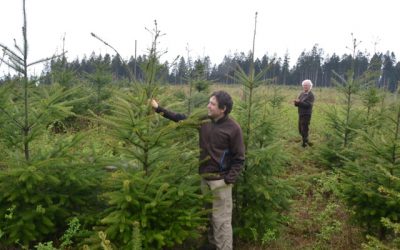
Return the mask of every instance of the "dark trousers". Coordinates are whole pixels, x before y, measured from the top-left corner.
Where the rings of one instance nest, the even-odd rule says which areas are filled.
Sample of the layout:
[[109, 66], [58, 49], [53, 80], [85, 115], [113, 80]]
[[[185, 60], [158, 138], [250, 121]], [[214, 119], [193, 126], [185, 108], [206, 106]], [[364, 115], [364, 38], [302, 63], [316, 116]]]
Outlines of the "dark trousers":
[[299, 115], [298, 127], [300, 135], [302, 136], [303, 144], [309, 143], [308, 142], [308, 140], [309, 126], [311, 118], [311, 114], [302, 114], [304, 115]]

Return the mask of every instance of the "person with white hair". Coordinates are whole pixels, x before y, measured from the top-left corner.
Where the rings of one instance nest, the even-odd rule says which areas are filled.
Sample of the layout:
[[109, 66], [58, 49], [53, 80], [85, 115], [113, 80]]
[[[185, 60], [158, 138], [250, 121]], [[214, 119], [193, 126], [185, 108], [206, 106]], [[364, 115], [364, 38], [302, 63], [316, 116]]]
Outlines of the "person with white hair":
[[298, 109], [299, 118], [298, 122], [298, 126], [299, 132], [302, 137], [302, 147], [310, 146], [312, 145], [309, 141], [308, 137], [309, 131], [309, 125], [311, 120], [312, 110], [315, 98], [313, 93], [311, 91], [313, 85], [311, 80], [307, 79], [302, 82], [303, 91], [300, 94], [298, 98], [294, 101], [294, 105], [299, 108]]

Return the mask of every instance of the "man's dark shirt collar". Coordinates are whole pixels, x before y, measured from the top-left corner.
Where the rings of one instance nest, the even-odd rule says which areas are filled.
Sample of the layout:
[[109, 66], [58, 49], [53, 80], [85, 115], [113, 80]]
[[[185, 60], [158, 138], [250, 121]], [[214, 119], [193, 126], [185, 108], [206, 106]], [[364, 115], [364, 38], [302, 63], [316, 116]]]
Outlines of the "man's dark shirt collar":
[[216, 121], [215, 121], [211, 118], [210, 118], [212, 122], [213, 123], [217, 124], [221, 124], [222, 123], [228, 119], [229, 115], [225, 115], [219, 119]]

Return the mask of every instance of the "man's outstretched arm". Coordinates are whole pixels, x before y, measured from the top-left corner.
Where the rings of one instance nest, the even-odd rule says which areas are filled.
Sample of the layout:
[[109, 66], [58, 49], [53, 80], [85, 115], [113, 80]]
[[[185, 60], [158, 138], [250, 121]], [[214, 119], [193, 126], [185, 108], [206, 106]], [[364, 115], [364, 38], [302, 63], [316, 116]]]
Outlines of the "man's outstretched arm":
[[172, 112], [163, 108], [159, 106], [158, 102], [153, 99], [151, 100], [151, 104], [155, 112], [159, 113], [164, 117], [175, 122], [176, 122], [187, 119], [187, 116], [183, 114]]

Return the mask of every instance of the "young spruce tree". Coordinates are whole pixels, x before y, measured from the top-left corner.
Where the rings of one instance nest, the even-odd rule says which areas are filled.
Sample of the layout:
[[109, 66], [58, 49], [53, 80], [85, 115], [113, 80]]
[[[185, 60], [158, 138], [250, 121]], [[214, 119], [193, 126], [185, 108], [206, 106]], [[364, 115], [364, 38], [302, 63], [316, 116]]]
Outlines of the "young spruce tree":
[[363, 136], [359, 141], [357, 149], [359, 152], [360, 157], [351, 161], [347, 162], [341, 173], [343, 184], [341, 187], [345, 201], [354, 212], [354, 219], [367, 230], [369, 234], [377, 236], [382, 240], [393, 232], [383, 223], [382, 218], [396, 224], [400, 222], [400, 198], [393, 194], [400, 192], [400, 165], [399, 161], [400, 155], [400, 102], [397, 100], [390, 108], [382, 127], [371, 133], [372, 132], [358, 131]]
[[[104, 217], [101, 222], [105, 227], [104, 231], [117, 249], [131, 249], [135, 246], [140, 245], [145, 249], [161, 249], [181, 244], [188, 238], [195, 238], [199, 236], [199, 227], [205, 224], [205, 213], [202, 207], [203, 197], [200, 192], [199, 178], [197, 174], [197, 156], [196, 151], [190, 151], [187, 144], [181, 138], [181, 128], [190, 125], [190, 120], [180, 123], [170, 123], [159, 117], [152, 109], [149, 100], [160, 93], [159, 81], [157, 77], [159, 53], [157, 51], [157, 45], [160, 34], [156, 22], [153, 32], [153, 41], [146, 63], [141, 66], [144, 73], [144, 82], [135, 82], [130, 89], [119, 92], [110, 104], [111, 114], [99, 119], [108, 127], [107, 131], [120, 142], [116, 152], [122, 159], [120, 163], [116, 163], [118, 170], [113, 173], [109, 181], [111, 191], [104, 195], [109, 205]], [[142, 237], [133, 236], [135, 232]]]
[[99, 173], [93, 164], [80, 154], [78, 147], [83, 138], [82, 133], [75, 136], [68, 134], [55, 134], [49, 129], [53, 123], [72, 114], [71, 109], [73, 104], [81, 100], [65, 100], [75, 93], [76, 89], [65, 90], [57, 84], [49, 86], [43, 85], [27, 74], [30, 66], [52, 59], [50, 58], [42, 59], [32, 63], [28, 62], [27, 20], [25, 6], [25, 0], [23, 0], [23, 43], [22, 47], [15, 43], [15, 50], [11, 50], [7, 46], [0, 44], [9, 60], [4, 62], [18, 73], [14, 80], [1, 86], [0, 95], [0, 120], [2, 124], [0, 131], [0, 147], [4, 150], [1, 154], [0, 185], [0, 229], [1, 233], [0, 248], [28, 248], [36, 242], [44, 240], [57, 240], [68, 226], [68, 220], [77, 214], [81, 215], [83, 220], [93, 218], [87, 214], [97, 206], [95, 187], [98, 182]]
[[353, 143], [357, 135], [356, 130], [362, 128], [364, 124], [361, 111], [355, 105], [357, 96], [360, 91], [361, 83], [364, 83], [363, 78], [355, 78], [355, 57], [358, 44], [356, 39], [352, 39], [352, 66], [345, 76], [340, 75], [334, 71], [333, 72], [335, 78], [333, 79], [339, 94], [340, 103], [331, 107], [326, 113], [327, 117], [327, 125], [329, 129], [325, 134], [326, 142], [318, 148], [317, 156], [321, 164], [330, 168], [341, 167], [346, 159], [353, 159], [357, 157], [357, 153], [352, 150]]
[[[254, 69], [254, 52], [256, 29], [255, 25], [253, 45], [253, 49], [251, 53], [251, 61], [250, 70], [248, 74], [243, 70], [239, 66], [235, 74], [237, 82], [243, 84], [243, 101], [235, 101], [236, 105], [234, 111], [243, 130], [246, 153], [245, 169], [234, 189], [234, 212], [233, 221], [235, 234], [244, 240], [269, 242], [279, 234], [279, 226], [285, 220], [283, 213], [289, 206], [289, 198], [294, 189], [286, 182], [278, 177], [282, 173], [282, 169], [287, 160], [287, 156], [284, 151], [281, 145], [275, 136], [277, 132], [273, 115], [267, 115], [267, 109], [265, 108], [268, 102], [264, 96], [257, 96], [255, 93], [263, 82], [265, 70], [256, 75]], [[255, 18], [255, 23], [257, 23], [257, 12]]]

